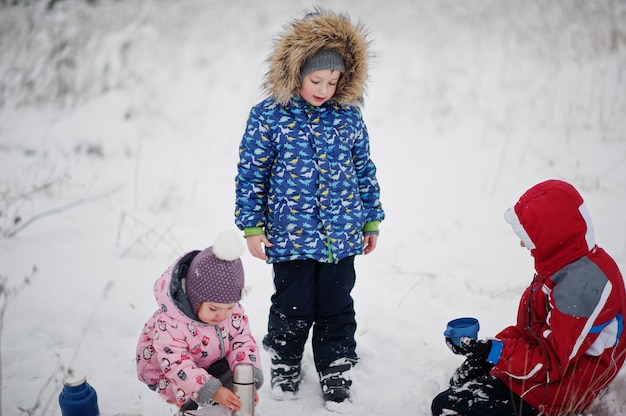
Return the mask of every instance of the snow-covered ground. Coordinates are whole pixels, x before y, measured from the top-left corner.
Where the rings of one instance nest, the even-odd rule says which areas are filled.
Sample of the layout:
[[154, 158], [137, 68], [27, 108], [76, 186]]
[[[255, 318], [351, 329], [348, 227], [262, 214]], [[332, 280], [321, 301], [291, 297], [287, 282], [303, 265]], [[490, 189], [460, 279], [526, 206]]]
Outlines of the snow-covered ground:
[[[533, 275], [532, 261], [503, 219], [503, 213], [529, 186], [552, 177], [572, 182], [585, 197], [595, 223], [597, 241], [626, 269], [626, 1], [538, 0], [402, 1], [346, 0], [341, 2], [176, 0], [92, 1], [64, 0], [47, 10], [42, 0], [27, 6], [0, 6], [0, 270], [2, 415], [60, 415], [57, 399], [66, 369], [83, 369], [98, 393], [101, 415], [171, 415], [175, 411], [135, 378], [135, 343], [143, 324], [156, 307], [152, 292], [153, 281], [183, 251], [208, 247], [221, 229], [232, 228], [237, 148], [250, 107], [261, 99], [260, 87], [272, 41], [285, 23], [316, 4], [345, 12], [369, 26], [375, 54], [364, 111], [387, 214], [376, 251], [357, 259], [357, 285], [354, 291], [358, 322], [357, 340], [361, 363], [354, 369], [354, 415], [430, 415], [430, 404], [461, 360], [446, 349], [442, 334], [448, 319], [470, 315], [480, 319], [483, 338], [514, 322], [518, 297]], [[259, 415], [326, 415], [309, 349], [300, 401], [274, 402], [265, 386], [260, 391]], [[245, 254], [244, 263], [252, 293], [243, 300], [258, 341], [264, 335], [272, 286], [269, 266]], [[605, 395], [587, 414], [606, 416], [626, 413], [626, 374], [624, 370]]]

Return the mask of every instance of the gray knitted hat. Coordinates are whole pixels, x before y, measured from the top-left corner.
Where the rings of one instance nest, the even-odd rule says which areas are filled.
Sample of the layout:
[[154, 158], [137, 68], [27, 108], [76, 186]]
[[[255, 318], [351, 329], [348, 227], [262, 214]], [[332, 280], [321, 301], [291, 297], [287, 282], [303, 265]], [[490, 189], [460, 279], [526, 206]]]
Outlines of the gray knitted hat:
[[224, 231], [217, 236], [213, 246], [207, 248], [197, 254], [190, 264], [185, 283], [185, 290], [193, 310], [197, 313], [198, 308], [202, 302], [211, 302], [227, 304], [240, 301], [245, 283], [243, 266], [240, 257], [243, 253], [243, 247], [240, 236], [233, 231]]
[[340, 53], [333, 49], [321, 48], [305, 61], [301, 68], [301, 76], [303, 77], [312, 72], [319, 70], [337, 70], [343, 73], [345, 69], [344, 61]]

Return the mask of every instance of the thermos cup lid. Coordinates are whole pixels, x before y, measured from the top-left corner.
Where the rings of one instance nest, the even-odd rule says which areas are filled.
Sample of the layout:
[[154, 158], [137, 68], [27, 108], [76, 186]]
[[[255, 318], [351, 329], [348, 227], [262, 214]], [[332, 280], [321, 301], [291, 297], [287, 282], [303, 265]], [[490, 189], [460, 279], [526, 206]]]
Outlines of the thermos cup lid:
[[63, 382], [64, 385], [70, 387], [78, 386], [82, 384], [86, 381], [86, 376], [85, 372], [72, 370], [68, 373]]
[[461, 337], [468, 337], [476, 339], [480, 326], [478, 321], [476, 318], [468, 317], [463, 317], [448, 322], [446, 329], [444, 332], [444, 336], [451, 339], [454, 345], [459, 346]]

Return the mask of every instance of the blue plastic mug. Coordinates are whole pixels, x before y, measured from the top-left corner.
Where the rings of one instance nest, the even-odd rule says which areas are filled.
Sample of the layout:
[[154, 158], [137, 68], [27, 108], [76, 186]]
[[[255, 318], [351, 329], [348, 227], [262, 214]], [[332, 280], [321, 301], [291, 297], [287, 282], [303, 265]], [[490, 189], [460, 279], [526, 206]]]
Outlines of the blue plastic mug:
[[469, 337], [473, 339], [477, 339], [479, 328], [479, 322], [476, 318], [468, 317], [461, 318], [458, 318], [448, 322], [444, 335], [447, 338], [451, 338], [454, 345], [459, 346], [461, 337]]

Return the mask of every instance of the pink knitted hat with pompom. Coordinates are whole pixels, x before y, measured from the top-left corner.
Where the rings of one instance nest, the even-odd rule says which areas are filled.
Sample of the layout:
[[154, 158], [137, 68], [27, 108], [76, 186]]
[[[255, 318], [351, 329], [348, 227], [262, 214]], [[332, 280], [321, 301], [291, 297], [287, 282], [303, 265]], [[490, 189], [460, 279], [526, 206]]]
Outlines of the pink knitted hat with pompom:
[[211, 302], [227, 304], [241, 301], [242, 291], [245, 285], [244, 271], [240, 257], [243, 253], [243, 247], [240, 236], [233, 231], [224, 231], [218, 235], [213, 245], [198, 253], [189, 266], [185, 284], [185, 290], [190, 303], [195, 313], [202, 302]]

